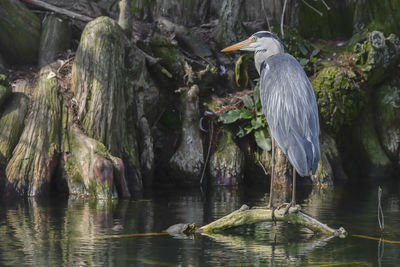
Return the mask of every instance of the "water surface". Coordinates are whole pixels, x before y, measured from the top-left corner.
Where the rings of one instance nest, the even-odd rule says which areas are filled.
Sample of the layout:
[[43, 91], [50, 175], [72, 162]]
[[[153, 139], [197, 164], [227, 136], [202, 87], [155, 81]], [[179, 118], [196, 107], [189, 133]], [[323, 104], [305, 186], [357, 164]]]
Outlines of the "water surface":
[[[318, 190], [309, 188], [298, 193], [298, 200], [306, 213], [335, 228], [342, 226], [351, 234], [346, 239], [328, 238], [313, 234], [307, 229], [281, 223], [263, 223], [253, 226], [236, 230], [224, 235], [204, 236], [198, 235], [188, 239], [176, 238], [166, 235], [132, 236], [124, 237], [125, 234], [144, 233], [159, 233], [175, 223], [194, 222], [200, 226], [219, 218], [239, 208], [244, 203], [252, 206], [266, 203], [265, 189], [261, 186], [253, 188], [217, 188], [203, 194], [200, 190], [182, 190], [178, 193], [175, 189], [154, 190], [139, 200], [121, 201], [95, 201], [72, 199], [51, 199], [38, 202], [32, 199], [10, 203], [0, 203], [0, 266], [85, 266], [89, 265], [104, 266], [281, 266], [400, 266], [400, 244], [385, 243], [351, 236], [355, 234], [381, 238], [377, 217], [377, 185], [365, 185], [353, 184], [326, 190]], [[385, 223], [384, 239], [400, 241], [400, 220], [399, 183], [385, 182], [382, 200]]]

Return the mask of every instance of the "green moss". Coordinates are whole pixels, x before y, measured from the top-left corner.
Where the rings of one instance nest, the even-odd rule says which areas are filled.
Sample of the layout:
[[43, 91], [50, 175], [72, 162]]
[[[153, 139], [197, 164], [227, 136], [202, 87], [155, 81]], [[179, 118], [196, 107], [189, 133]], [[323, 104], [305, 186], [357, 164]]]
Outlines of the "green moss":
[[319, 72], [312, 82], [313, 87], [315, 91], [320, 114], [324, 122], [336, 133], [342, 126], [347, 124], [357, 117], [366, 100], [366, 93], [361, 86], [359, 78], [353, 70], [349, 68], [345, 69], [338, 66], [333, 66], [325, 68]]

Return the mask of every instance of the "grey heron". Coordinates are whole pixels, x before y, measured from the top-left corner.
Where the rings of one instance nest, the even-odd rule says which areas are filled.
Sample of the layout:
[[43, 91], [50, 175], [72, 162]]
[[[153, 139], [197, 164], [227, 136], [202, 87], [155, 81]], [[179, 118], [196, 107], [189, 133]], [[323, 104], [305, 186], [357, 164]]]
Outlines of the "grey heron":
[[273, 202], [273, 191], [275, 164], [274, 145], [275, 141], [286, 156], [293, 167], [293, 180], [292, 199], [285, 211], [287, 212], [289, 207], [295, 205], [296, 170], [301, 177], [309, 176], [310, 170], [315, 175], [320, 157], [319, 140], [319, 135], [320, 131], [317, 105], [315, 95], [313, 89], [309, 80], [301, 66], [295, 58], [289, 54], [284, 53], [284, 47], [282, 41], [273, 33], [266, 31], [260, 31], [255, 33], [245, 40], [221, 50], [221, 52], [225, 52], [237, 50], [254, 51], [254, 56], [255, 66], [260, 76], [260, 97], [263, 111], [265, 115], [270, 131], [272, 143], [272, 162], [271, 183], [268, 207], [274, 209]]

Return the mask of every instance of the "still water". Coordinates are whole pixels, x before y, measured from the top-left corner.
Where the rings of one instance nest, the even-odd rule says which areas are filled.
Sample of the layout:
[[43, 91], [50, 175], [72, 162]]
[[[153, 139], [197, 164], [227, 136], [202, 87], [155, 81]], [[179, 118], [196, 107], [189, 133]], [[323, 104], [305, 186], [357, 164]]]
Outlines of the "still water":
[[[32, 199], [22, 202], [0, 203], [0, 266], [214, 266], [400, 266], [400, 243], [388, 243], [356, 237], [351, 235], [364, 235], [374, 237], [381, 237], [377, 219], [377, 185], [360, 186], [356, 184], [324, 190], [318, 190], [309, 188], [298, 193], [298, 202], [302, 205], [303, 211], [335, 228], [343, 226], [350, 234], [346, 239], [328, 238], [310, 233], [307, 229], [281, 223], [264, 223], [243, 229], [239, 229], [224, 235], [205, 236], [199, 235], [185, 239], [172, 237], [168, 235], [130, 236], [136, 233], [159, 233], [173, 224], [185, 222], [194, 222], [198, 225], [203, 225], [229, 213], [238, 208], [244, 203], [251, 205], [263, 205], [266, 201], [265, 188], [216, 188], [206, 193], [197, 190], [177, 192], [172, 189], [154, 190], [138, 200], [106, 202], [71, 199], [54, 199], [38, 202]], [[383, 238], [389, 240], [400, 241], [400, 183], [384, 182], [382, 201], [385, 227]]]

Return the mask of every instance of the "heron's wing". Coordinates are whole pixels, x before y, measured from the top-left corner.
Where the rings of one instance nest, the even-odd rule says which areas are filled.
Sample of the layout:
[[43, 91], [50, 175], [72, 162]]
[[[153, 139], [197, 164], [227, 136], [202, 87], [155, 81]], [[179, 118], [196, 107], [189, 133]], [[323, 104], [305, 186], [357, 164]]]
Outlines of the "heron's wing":
[[277, 142], [279, 146], [288, 158], [290, 162], [301, 176], [308, 176], [310, 169], [315, 174], [320, 156], [319, 143], [319, 126], [318, 111], [314, 92], [308, 78], [300, 65], [295, 58], [288, 54], [277, 54], [266, 59], [261, 66], [261, 80], [260, 95], [264, 113], [266, 117], [272, 136]]

